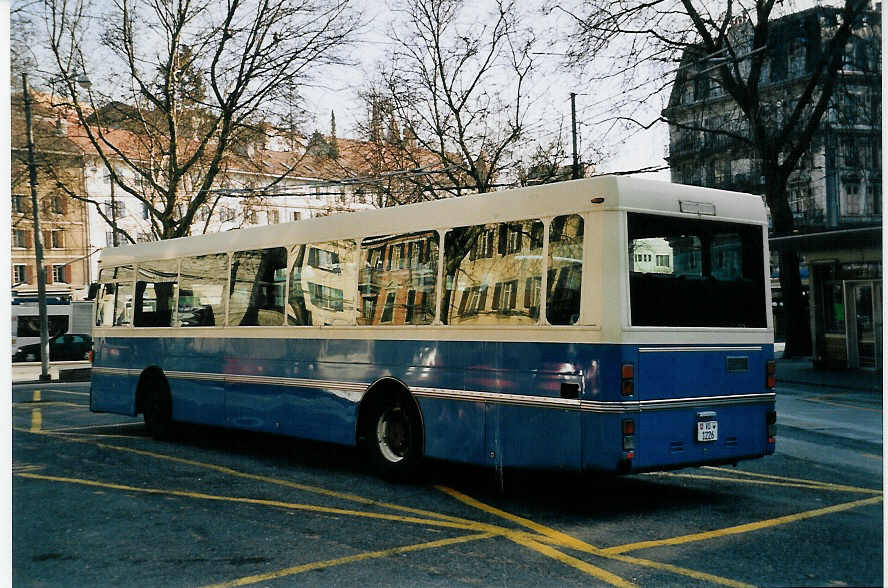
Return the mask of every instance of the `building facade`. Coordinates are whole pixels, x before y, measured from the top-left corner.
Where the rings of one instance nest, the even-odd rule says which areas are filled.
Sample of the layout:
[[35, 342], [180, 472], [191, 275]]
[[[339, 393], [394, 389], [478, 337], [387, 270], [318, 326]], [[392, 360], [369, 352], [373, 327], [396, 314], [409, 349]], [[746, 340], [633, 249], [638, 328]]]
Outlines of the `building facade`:
[[[881, 224], [882, 220], [881, 67], [881, 7], [879, 3], [856, 24], [847, 46], [835, 93], [808, 150], [788, 180], [788, 193], [797, 235], [771, 240], [772, 255], [785, 248], [799, 253], [803, 262], [802, 273], [808, 301], [815, 364], [831, 367], [881, 367]], [[764, 175], [749, 144], [730, 135], [748, 136], [750, 126], [734, 101], [719, 85], [717, 66], [689, 51], [685, 56], [663, 116], [671, 123], [668, 157], [673, 182], [764, 194]], [[839, 21], [841, 9], [823, 6], [784, 16], [771, 22], [766, 56], [759, 85], [762, 95], [775, 106], [777, 120], [793, 111]], [[776, 336], [781, 337], [780, 292], [774, 289]], [[743, 36], [744, 29], [741, 23], [728, 35]]]

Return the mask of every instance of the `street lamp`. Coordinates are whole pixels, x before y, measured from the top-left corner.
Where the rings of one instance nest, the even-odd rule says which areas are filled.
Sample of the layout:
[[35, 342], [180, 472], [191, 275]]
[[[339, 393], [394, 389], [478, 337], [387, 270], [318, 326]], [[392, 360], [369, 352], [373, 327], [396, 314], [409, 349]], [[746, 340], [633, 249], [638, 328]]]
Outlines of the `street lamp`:
[[[52, 378], [49, 373], [50, 352], [49, 348], [48, 321], [46, 301], [46, 270], [43, 264], [43, 244], [40, 223], [37, 190], [37, 174], [35, 158], [32, 126], [31, 103], [27, 74], [23, 72], [22, 77], [28, 158], [29, 181], [33, 220], [36, 269], [38, 292], [38, 303], [40, 331], [41, 373], [39, 377], [39, 381], [48, 381]], [[78, 76], [77, 83], [87, 88], [91, 85], [87, 77], [83, 74]]]

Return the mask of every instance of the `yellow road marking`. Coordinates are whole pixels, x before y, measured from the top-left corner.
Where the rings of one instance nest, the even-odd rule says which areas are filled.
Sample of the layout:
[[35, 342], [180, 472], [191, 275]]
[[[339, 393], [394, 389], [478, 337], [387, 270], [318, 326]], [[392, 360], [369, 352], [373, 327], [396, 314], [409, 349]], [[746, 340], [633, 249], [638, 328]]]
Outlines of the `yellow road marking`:
[[39, 390], [34, 390], [33, 393], [33, 402], [37, 402], [41, 401], [41, 391]]
[[882, 501], [882, 496], [869, 498], [789, 515], [711, 531], [657, 540], [645, 541], [606, 548], [600, 551], [605, 554], [618, 554], [636, 550], [667, 545], [677, 545], [750, 532], [838, 512], [878, 503]]
[[40, 432], [42, 425], [42, 414], [40, 408], [32, 409], [31, 415], [31, 419], [30, 432]]
[[[781, 476], [744, 471], [740, 471], [718, 467], [710, 466], [704, 466], [702, 468], [722, 473], [777, 480], [781, 481], [796, 482], [812, 486], [819, 488], [851, 492], [872, 493], [882, 494], [881, 491], [873, 489], [834, 484], [815, 480]], [[881, 456], [871, 456], [867, 454], [860, 454], [867, 456], [881, 458]]]
[[[224, 466], [191, 460], [144, 450], [107, 444], [88, 439], [72, 439], [68, 438], [65, 440], [94, 444], [98, 447], [136, 454], [193, 466], [220, 472], [232, 476], [284, 486], [311, 493], [328, 496], [362, 504], [395, 510], [460, 523], [474, 523], [474, 521], [431, 511], [373, 500], [357, 495], [335, 491], [276, 478], [243, 472]], [[43, 434], [48, 434], [44, 430]]]
[[73, 484], [114, 489], [124, 491], [148, 494], [177, 496], [207, 500], [251, 504], [326, 514], [333, 514], [432, 526], [509, 535], [508, 529], [474, 521], [458, 522], [429, 518], [421, 518], [329, 507], [299, 503], [292, 503], [274, 500], [242, 497], [233, 497], [178, 490], [155, 488], [146, 488], [75, 478], [26, 473], [16, 473], [21, 477]]
[[837, 402], [830, 400], [826, 400], [827, 398], [831, 398], [831, 396], [820, 396], [818, 397], [810, 397], [805, 399], [806, 401], [821, 403], [835, 406], [855, 409], [881, 413], [882, 409], [866, 407], [847, 403]]
[[[540, 540], [605, 558], [668, 571], [677, 574], [736, 588], [751, 588], [750, 586], [737, 581], [677, 566], [627, 556], [608, 554], [601, 549], [597, 548], [574, 537], [513, 514], [483, 503], [457, 491], [443, 486], [437, 486], [438, 489], [468, 505], [523, 525], [540, 533], [543, 537], [526, 534], [510, 535], [509, 539], [541, 552], [538, 548]], [[579, 563], [605, 574], [610, 573], [552, 549], [552, 551], [545, 554], [592, 574]], [[561, 554], [556, 557], [554, 553]]]
[[399, 554], [454, 545], [494, 537], [494, 533], [482, 533], [446, 539], [377, 551], [362, 553], [350, 556], [300, 565], [264, 574], [249, 576], [222, 583], [210, 585], [204, 588], [226, 588], [251, 584], [276, 579], [309, 571], [367, 560], [388, 557]]
[[584, 561], [566, 554], [558, 550], [534, 540], [524, 534], [509, 536], [509, 539], [515, 542], [558, 561], [575, 568], [612, 585], [625, 588], [635, 586], [635, 585], [606, 570], [592, 565]]
[[547, 537], [554, 539], [561, 545], [582, 551], [595, 552], [595, 547], [572, 536], [535, 522], [483, 503], [456, 490], [443, 486], [434, 486], [439, 490], [464, 503], [475, 508], [516, 523], [531, 529]]
[[695, 579], [709, 582], [734, 588], [755, 588], [755, 586], [742, 582], [691, 569], [683, 568], [670, 564], [617, 554], [604, 554], [601, 556], [623, 562], [658, 569], [676, 574], [690, 577]]
[[881, 495], [881, 491], [869, 489], [844, 486], [824, 483], [813, 481], [805, 483], [796, 483], [762, 480], [748, 479], [729, 477], [712, 476], [695, 474], [684, 474], [669, 472], [658, 472], [652, 476], [663, 477], [688, 478], [695, 479], [721, 481], [743, 484], [762, 485], [803, 488], [829, 491], [836, 491], [866, 494]]

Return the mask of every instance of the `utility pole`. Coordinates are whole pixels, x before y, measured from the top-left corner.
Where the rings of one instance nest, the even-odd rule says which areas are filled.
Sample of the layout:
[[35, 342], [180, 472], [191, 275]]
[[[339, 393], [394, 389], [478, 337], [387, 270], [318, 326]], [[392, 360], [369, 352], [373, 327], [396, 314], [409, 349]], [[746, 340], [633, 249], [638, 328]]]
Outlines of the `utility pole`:
[[22, 76], [26, 129], [28, 154], [29, 182], [33, 217], [34, 239], [38, 293], [38, 299], [40, 331], [41, 367], [40, 381], [47, 381], [51, 379], [49, 372], [49, 352], [48, 321], [46, 299], [46, 282], [45, 269], [43, 263], [43, 251], [42, 234], [40, 226], [37, 190], [37, 174], [35, 161], [31, 113], [31, 105], [27, 75], [23, 71]]
[[575, 102], [576, 94], [572, 92], [570, 94], [571, 107], [572, 127], [573, 153], [572, 174], [572, 179], [579, 179], [579, 165], [577, 145], [576, 107]]

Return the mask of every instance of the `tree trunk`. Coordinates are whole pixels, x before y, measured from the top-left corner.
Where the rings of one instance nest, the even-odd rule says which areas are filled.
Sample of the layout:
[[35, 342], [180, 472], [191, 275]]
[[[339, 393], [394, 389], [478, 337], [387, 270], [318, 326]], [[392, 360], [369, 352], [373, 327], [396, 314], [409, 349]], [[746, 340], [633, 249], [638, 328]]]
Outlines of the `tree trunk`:
[[[800, 274], [800, 262], [798, 254], [793, 251], [781, 251], [779, 255], [780, 279], [785, 325], [786, 343], [783, 358], [810, 356], [812, 352], [808, 306], [803, 295]], [[785, 188], [767, 193], [766, 198], [771, 211], [774, 232], [775, 236], [791, 235], [795, 226]], [[770, 181], [770, 177], [766, 176], [769, 186], [785, 186], [786, 182]]]

